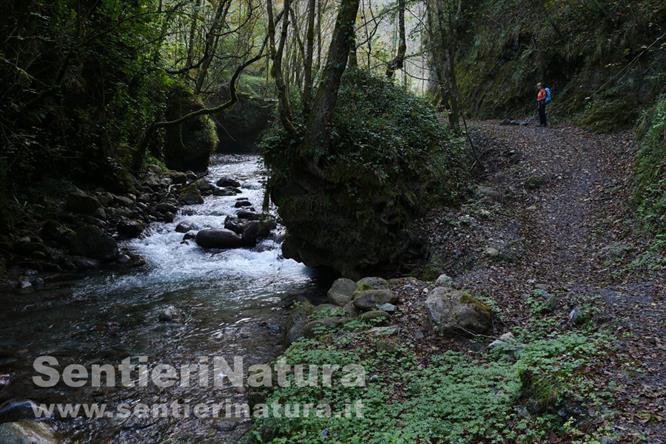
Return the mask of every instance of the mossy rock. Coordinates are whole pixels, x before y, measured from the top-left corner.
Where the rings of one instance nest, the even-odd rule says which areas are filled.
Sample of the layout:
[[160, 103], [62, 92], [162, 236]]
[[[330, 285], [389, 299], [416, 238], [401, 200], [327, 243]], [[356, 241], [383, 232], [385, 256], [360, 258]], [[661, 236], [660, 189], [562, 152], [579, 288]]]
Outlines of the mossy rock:
[[365, 321], [369, 321], [373, 323], [387, 323], [391, 318], [390, 314], [384, 311], [380, 310], [373, 310], [364, 313], [359, 316], [359, 319]]
[[355, 279], [371, 274], [389, 275], [405, 264], [419, 264], [428, 254], [427, 242], [416, 235], [415, 225], [418, 218], [435, 207], [458, 202], [464, 193], [468, 180], [465, 146], [438, 122], [436, 110], [427, 103], [384, 79], [356, 70], [348, 70], [343, 78], [332, 123], [330, 146], [326, 153], [322, 153], [319, 146], [306, 146], [302, 136], [292, 137], [276, 124], [266, 135], [262, 143], [265, 160], [272, 173], [269, 185], [272, 198], [288, 231], [283, 247], [284, 255], [314, 267], [333, 268], [345, 277]]
[[536, 414], [541, 414], [545, 412], [554, 410], [561, 401], [562, 397], [562, 390], [559, 386], [559, 383], [554, 381], [550, 375], [542, 375], [530, 370], [522, 370], [519, 374], [521, 385], [521, 396], [527, 407], [530, 412]]
[[441, 287], [437, 287], [430, 292], [426, 300], [425, 307], [430, 325], [436, 333], [447, 336], [452, 336], [488, 333], [492, 328], [493, 312], [492, 307], [474, 296], [469, 291]]
[[[203, 115], [186, 121], [179, 125], [168, 127], [165, 135], [164, 158], [166, 164], [169, 169], [180, 171], [205, 171], [208, 167], [211, 154], [216, 150], [219, 141], [215, 125], [210, 117]], [[170, 92], [167, 107], [166, 116], [168, 120], [174, 120], [186, 114], [204, 107], [203, 103], [187, 88], [181, 85], [176, 85]]]

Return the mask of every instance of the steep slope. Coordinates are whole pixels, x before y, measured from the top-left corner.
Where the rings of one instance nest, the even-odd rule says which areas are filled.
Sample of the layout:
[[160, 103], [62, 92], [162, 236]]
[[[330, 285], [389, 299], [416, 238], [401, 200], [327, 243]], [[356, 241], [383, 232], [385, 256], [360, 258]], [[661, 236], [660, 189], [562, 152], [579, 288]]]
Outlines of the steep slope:
[[483, 117], [503, 117], [532, 111], [535, 84], [540, 80], [552, 87], [555, 95], [552, 111], [561, 116], [574, 119], [586, 126], [600, 131], [633, 126], [640, 109], [652, 103], [665, 86], [666, 73], [666, 4], [658, 0], [642, 0], [629, 2], [596, 0], [592, 1], [569, 0], [551, 1], [499, 0], [474, 2], [467, 5], [466, 22], [461, 24], [467, 32], [465, 40], [462, 44], [457, 68], [461, 91], [466, 106], [473, 114]]

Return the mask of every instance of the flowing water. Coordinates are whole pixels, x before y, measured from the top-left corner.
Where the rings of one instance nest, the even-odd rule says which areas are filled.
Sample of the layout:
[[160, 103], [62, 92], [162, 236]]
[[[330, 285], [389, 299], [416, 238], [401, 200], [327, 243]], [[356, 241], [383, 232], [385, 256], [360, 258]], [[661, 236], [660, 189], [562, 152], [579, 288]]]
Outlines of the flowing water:
[[[29, 399], [37, 402], [86, 403], [106, 403], [109, 410], [124, 405], [177, 403], [183, 405], [244, 402], [244, 390], [230, 386], [216, 387], [209, 383], [159, 389], [152, 384], [136, 388], [90, 387], [73, 388], [60, 384], [52, 388], [37, 388], [32, 384], [33, 360], [38, 356], [49, 355], [58, 359], [59, 369], [70, 363], [84, 364], [89, 370], [93, 364], [119, 365], [124, 358], [146, 356], [149, 368], [156, 364], [180, 365], [200, 363], [215, 356], [224, 357], [231, 364], [234, 356], [243, 357], [246, 366], [269, 361], [280, 353], [287, 305], [298, 296], [316, 297], [319, 290], [311, 271], [300, 264], [280, 257], [279, 234], [263, 241], [256, 248], [205, 252], [192, 241], [183, 243], [183, 234], [175, 232], [176, 224], [185, 221], [203, 228], [222, 228], [226, 217], [235, 214], [234, 204], [239, 197], [247, 197], [256, 208], [261, 208], [264, 193], [259, 159], [255, 156], [228, 156], [216, 157], [207, 179], [212, 182], [223, 176], [231, 176], [242, 183], [242, 195], [228, 197], [208, 196], [203, 204], [183, 207], [173, 222], [153, 224], [141, 238], [132, 241], [126, 246], [146, 259], [147, 265], [143, 269], [125, 274], [101, 273], [72, 285], [37, 293], [2, 297], [0, 327], [0, 373], [10, 373], [12, 380], [0, 399]], [[170, 441], [235, 442], [248, 426], [247, 419], [116, 417], [97, 419], [55, 419], [50, 421], [65, 441], [100, 442], [161, 442]], [[175, 313], [174, 321], [160, 321], [160, 314], [168, 309]]]

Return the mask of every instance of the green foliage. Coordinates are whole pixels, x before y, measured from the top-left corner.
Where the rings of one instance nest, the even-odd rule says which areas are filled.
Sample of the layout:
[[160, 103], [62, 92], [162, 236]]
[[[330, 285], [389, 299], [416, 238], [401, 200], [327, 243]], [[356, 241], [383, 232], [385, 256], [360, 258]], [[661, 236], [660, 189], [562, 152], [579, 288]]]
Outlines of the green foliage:
[[157, 1], [147, 0], [132, 2], [105, 0], [84, 5], [72, 0], [42, 1], [6, 1], [0, 23], [1, 34], [14, 37], [6, 39], [0, 45], [0, 83], [4, 92], [0, 107], [3, 141], [0, 155], [3, 159], [10, 188], [47, 176], [67, 176], [118, 189], [118, 168], [124, 168], [131, 155], [134, 144], [161, 106], [167, 78], [156, 66], [160, 60], [158, 51], [160, 24], [156, 13]]
[[[360, 338], [369, 339], [358, 333], [348, 333], [341, 339], [339, 333], [315, 340], [297, 341], [284, 354], [289, 364], [360, 364], [366, 369], [366, 387], [344, 387], [334, 381], [331, 387], [279, 387], [271, 394], [267, 402], [330, 403], [333, 413], [342, 412], [346, 404], [361, 401], [363, 417], [301, 418], [263, 418], [255, 422], [255, 430], [270, 431], [268, 442], [283, 443], [320, 443], [324, 432], [334, 442], [382, 443], [439, 442], [471, 443], [478, 442], [538, 442], [555, 433], [564, 439], [574, 433], [573, 418], [556, 416], [555, 412], [564, 401], [596, 404], [602, 399], [585, 373], [585, 366], [606, 347], [605, 339], [597, 334], [571, 333], [550, 334], [542, 338], [533, 337], [522, 345], [517, 357], [513, 359], [499, 351], [478, 357], [450, 351], [435, 356], [423, 366], [409, 348], [382, 343], [391, 339], [375, 339], [361, 345], [349, 346]], [[536, 409], [532, 415], [519, 413], [524, 406]], [[589, 430], [587, 437], [594, 437], [594, 430]]]
[[638, 116], [639, 103], [634, 98], [626, 97], [619, 95], [619, 98], [615, 98], [610, 94], [606, 94], [588, 103], [575, 123], [599, 133], [607, 133], [619, 129], [632, 127], [635, 123]]
[[638, 213], [648, 228], [655, 236], [655, 247], [662, 251], [666, 251], [666, 106], [666, 96], [663, 96], [653, 108], [644, 113], [639, 132], [641, 143], [637, 158], [636, 169], [636, 198], [638, 205]]
[[435, 111], [425, 102], [382, 78], [374, 77], [360, 70], [350, 70], [343, 78], [330, 134], [332, 146], [319, 163], [322, 177], [312, 177], [307, 167], [318, 147], [303, 147], [301, 139], [292, 139], [277, 125], [264, 137], [263, 144], [266, 164], [270, 167], [272, 196], [289, 231], [288, 242], [295, 246], [300, 256], [314, 265], [327, 265], [351, 275], [357, 274], [359, 269], [370, 270], [395, 263], [398, 256], [408, 250], [410, 241], [405, 231], [415, 219], [433, 206], [458, 200], [466, 184], [464, 145], [439, 124]]

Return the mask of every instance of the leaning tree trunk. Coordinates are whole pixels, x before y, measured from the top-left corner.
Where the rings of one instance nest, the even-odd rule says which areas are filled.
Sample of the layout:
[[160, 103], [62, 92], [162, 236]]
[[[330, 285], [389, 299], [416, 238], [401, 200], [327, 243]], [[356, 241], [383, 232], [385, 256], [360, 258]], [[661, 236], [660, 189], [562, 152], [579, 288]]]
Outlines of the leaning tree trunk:
[[346, 68], [349, 55], [353, 42], [354, 28], [360, 0], [342, 0], [336, 21], [326, 63], [323, 74], [322, 79], [313, 102], [312, 110], [308, 119], [303, 149], [312, 152], [315, 161], [329, 150], [329, 136], [328, 132], [335, 107], [342, 76]]

